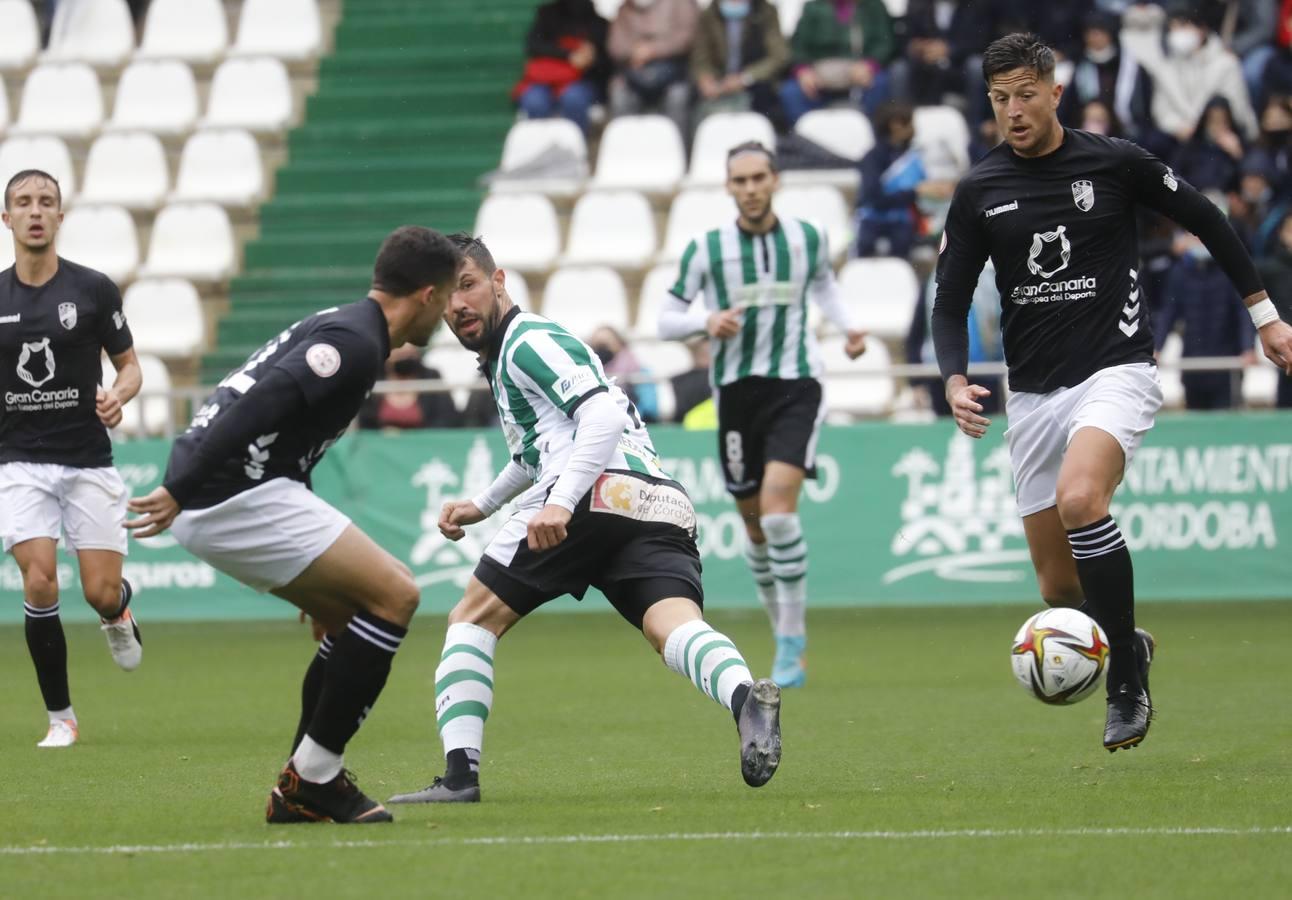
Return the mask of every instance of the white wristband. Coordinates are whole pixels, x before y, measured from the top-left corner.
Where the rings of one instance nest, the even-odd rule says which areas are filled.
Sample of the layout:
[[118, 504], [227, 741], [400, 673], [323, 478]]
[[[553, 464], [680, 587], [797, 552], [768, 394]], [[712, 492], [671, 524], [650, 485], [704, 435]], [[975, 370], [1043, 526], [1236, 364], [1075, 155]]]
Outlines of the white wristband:
[[1272, 322], [1280, 320], [1280, 316], [1273, 302], [1268, 297], [1246, 308], [1254, 324], [1257, 329]]

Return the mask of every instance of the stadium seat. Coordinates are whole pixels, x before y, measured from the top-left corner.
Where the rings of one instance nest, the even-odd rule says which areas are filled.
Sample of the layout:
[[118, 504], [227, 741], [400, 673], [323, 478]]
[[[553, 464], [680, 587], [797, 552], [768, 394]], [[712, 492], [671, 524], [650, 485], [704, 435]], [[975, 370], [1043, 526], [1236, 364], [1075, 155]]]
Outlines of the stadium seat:
[[109, 205], [98, 206], [78, 205], [66, 213], [57, 238], [58, 253], [63, 257], [102, 272], [119, 285], [132, 278], [139, 265], [139, 246], [135, 223], [129, 212], [121, 206]]
[[[172, 383], [169, 371], [161, 359], [151, 354], [139, 353], [138, 357], [142, 378], [141, 394], [125, 406], [119, 431], [129, 436], [161, 436], [175, 431], [169, 395]], [[102, 362], [102, 372], [103, 384], [110, 386], [116, 378], [116, 369], [106, 355]]]
[[[502, 176], [490, 181], [491, 190], [514, 193], [538, 193], [555, 196], [574, 196], [583, 190], [587, 169], [587, 152], [586, 139], [577, 125], [564, 118], [521, 120], [512, 125], [505, 140], [499, 169]], [[531, 164], [554, 148], [568, 152], [573, 158], [578, 175], [518, 174], [514, 177], [506, 174]]]
[[40, 49], [40, 33], [39, 26], [32, 4], [29, 0], [0, 0], [0, 69], [25, 69], [33, 63]]
[[37, 134], [85, 138], [97, 131], [103, 120], [103, 103], [99, 80], [93, 68], [83, 63], [40, 64], [28, 76], [23, 87], [19, 117], [12, 129], [13, 134]]
[[728, 151], [737, 144], [751, 140], [758, 140], [770, 148], [775, 149], [775, 133], [770, 121], [762, 115], [752, 112], [714, 113], [701, 121], [693, 142], [690, 172], [685, 183], [690, 186], [708, 186], [725, 184], [726, 178], [726, 163]]
[[43, 60], [58, 62], [81, 62], [100, 67], [118, 67], [135, 51], [135, 30], [130, 10], [125, 0], [63, 0], [57, 4], [51, 25], [48, 48], [42, 56]]
[[913, 122], [915, 132], [914, 144], [923, 150], [925, 167], [932, 179], [957, 179], [969, 169], [968, 147], [970, 138], [967, 124], [963, 114], [952, 106], [925, 106], [915, 108]]
[[15, 260], [14, 251], [14, 247], [11, 234], [0, 234], [0, 272], [8, 268], [13, 265]]
[[670, 194], [675, 191], [686, 171], [685, 147], [676, 126], [669, 118], [659, 115], [622, 116], [611, 120], [602, 135], [592, 186], [599, 189], [631, 189], [651, 193]]
[[213, 77], [207, 114], [202, 121], [202, 127], [219, 128], [242, 128], [259, 132], [276, 132], [287, 127], [293, 115], [292, 91], [287, 70], [281, 61], [271, 58], [227, 60], [220, 65]]
[[0, 180], [4, 183], [17, 172], [26, 169], [40, 169], [50, 173], [59, 183], [64, 206], [76, 196], [76, 183], [71, 156], [66, 144], [61, 138], [50, 136], [11, 137], [0, 146]]
[[849, 210], [840, 191], [833, 187], [822, 185], [798, 185], [784, 187], [775, 195], [774, 206], [779, 214], [808, 221], [825, 230], [832, 262], [836, 264], [844, 258], [853, 239], [853, 232]]
[[792, 36], [807, 0], [775, 0], [782, 33], [788, 42]]
[[620, 7], [626, 0], [593, 0], [593, 4], [598, 14], [608, 22], [613, 21]]
[[527, 281], [519, 271], [505, 270], [505, 286], [508, 294], [516, 305], [526, 310], [531, 310], [531, 293]]
[[645, 341], [630, 345], [630, 349], [640, 364], [653, 376], [660, 379], [667, 379], [692, 369], [692, 353], [685, 344], [675, 341]]
[[560, 232], [555, 208], [547, 197], [537, 194], [494, 194], [486, 197], [477, 214], [474, 233], [485, 237], [498, 264], [505, 268], [515, 268], [524, 272], [544, 271], [552, 266], [560, 250]]
[[[678, 263], [664, 263], [655, 266], [645, 275], [638, 301], [634, 326], [634, 332], [637, 337], [645, 339], [657, 339], [659, 312], [671, 288], [678, 278], [679, 268]], [[707, 314], [702, 293], [693, 298], [691, 309], [697, 315], [697, 328], [702, 327]]]
[[1183, 353], [1183, 339], [1177, 331], [1168, 334], [1158, 355], [1159, 377], [1164, 397], [1164, 406], [1168, 408], [1181, 408], [1184, 402], [1184, 392], [1182, 379], [1178, 365]]
[[1242, 399], [1248, 406], [1261, 407], [1270, 407], [1276, 403], [1280, 370], [1263, 356], [1263, 351], [1257, 342], [1257, 362], [1244, 370], [1242, 384]]
[[132, 209], [156, 209], [164, 200], [170, 184], [169, 172], [165, 151], [159, 139], [153, 134], [140, 132], [107, 134], [96, 139], [89, 150], [80, 199], [86, 203], [115, 204]]
[[212, 64], [224, 55], [228, 41], [228, 25], [224, 4], [218, 0], [151, 0], [144, 26], [143, 34], [137, 57], [153, 59], [178, 59], [189, 63]]
[[154, 223], [146, 263], [140, 271], [141, 277], [177, 277], [200, 281], [220, 281], [232, 273], [236, 263], [233, 231], [227, 213], [220, 207], [212, 203], [170, 204], [160, 211]]
[[544, 291], [540, 314], [559, 323], [576, 336], [586, 340], [597, 327], [608, 325], [624, 333], [628, 331], [629, 321], [627, 297], [621, 277], [612, 269], [602, 266], [560, 268], [549, 278]]
[[658, 263], [674, 263], [680, 259], [689, 242], [704, 232], [734, 220], [739, 215], [735, 202], [724, 188], [684, 190], [675, 197], [670, 209], [663, 246], [657, 257]]
[[[829, 411], [846, 415], [871, 417], [885, 415], [890, 411], [895, 397], [894, 379], [887, 372], [892, 363], [890, 352], [881, 340], [868, 340], [866, 352], [856, 360], [849, 360], [844, 350], [844, 340], [840, 336], [821, 340], [821, 350], [826, 373], [823, 379], [825, 400]], [[853, 373], [878, 373], [865, 375]]]
[[205, 321], [198, 293], [190, 282], [180, 279], [138, 280], [126, 291], [123, 300], [123, 307], [137, 351], [167, 358], [189, 358], [204, 346]]
[[432, 347], [422, 357], [423, 364], [438, 371], [443, 380], [453, 386], [450, 392], [454, 403], [460, 411], [466, 407], [471, 390], [478, 387], [488, 387], [480, 370], [476, 353], [456, 344]]
[[192, 72], [187, 64], [173, 60], [139, 60], [131, 63], [124, 71], [118, 83], [112, 117], [105, 124], [105, 130], [144, 130], [167, 136], [184, 134], [192, 129], [198, 117], [198, 92]]
[[798, 134], [809, 139], [838, 155], [857, 162], [874, 146], [875, 140], [870, 122], [860, 110], [849, 108], [824, 108], [807, 112], [796, 122], [794, 130]]
[[197, 132], [188, 139], [182, 151], [173, 199], [180, 201], [211, 201], [226, 206], [247, 206], [264, 198], [264, 174], [259, 145], [249, 131], [235, 130], [208, 130]]
[[909, 332], [919, 294], [919, 284], [911, 265], [902, 258], [863, 258], [852, 260], [845, 264], [839, 275], [839, 287], [841, 298], [858, 327], [879, 339], [894, 342], [904, 340]]
[[235, 44], [230, 48], [230, 55], [253, 56], [272, 56], [283, 60], [300, 61], [311, 59], [319, 54], [322, 44], [322, 31], [317, 0], [246, 0], [242, 7]]
[[0, 136], [7, 130], [10, 121], [7, 91], [3, 78], [0, 78]]
[[657, 249], [653, 210], [643, 195], [629, 191], [590, 192], [580, 198], [573, 210], [566, 253], [561, 260], [562, 265], [607, 265], [625, 268], [641, 268], [648, 264]]

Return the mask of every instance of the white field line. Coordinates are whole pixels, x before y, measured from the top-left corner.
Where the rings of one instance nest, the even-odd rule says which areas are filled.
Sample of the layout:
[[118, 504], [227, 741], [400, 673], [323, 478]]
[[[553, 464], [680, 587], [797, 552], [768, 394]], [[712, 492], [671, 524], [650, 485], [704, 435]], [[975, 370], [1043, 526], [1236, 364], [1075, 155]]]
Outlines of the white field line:
[[433, 848], [437, 847], [520, 846], [716, 841], [763, 839], [794, 841], [935, 841], [940, 840], [1081, 837], [1124, 837], [1292, 836], [1292, 825], [1248, 828], [1214, 827], [912, 830], [908, 831], [881, 830], [801, 832], [707, 832], [695, 833], [585, 834], [518, 836], [510, 835], [420, 840], [342, 840], [330, 842], [289, 841], [185, 843], [140, 845], [80, 846], [22, 845], [0, 846], [0, 856], [49, 855], [128, 855], [200, 853], [243, 851], [332, 849], [366, 849], [388, 847]]

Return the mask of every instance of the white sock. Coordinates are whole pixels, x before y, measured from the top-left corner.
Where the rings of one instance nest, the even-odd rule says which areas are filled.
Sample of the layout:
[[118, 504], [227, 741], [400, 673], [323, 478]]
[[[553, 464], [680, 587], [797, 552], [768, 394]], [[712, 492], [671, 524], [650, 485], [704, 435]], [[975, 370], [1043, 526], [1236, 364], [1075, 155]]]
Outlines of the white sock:
[[760, 524], [766, 536], [771, 573], [775, 579], [779, 614], [775, 630], [780, 636], [803, 636], [805, 632], [807, 551], [799, 517], [796, 513], [775, 513], [760, 516]]
[[65, 709], [54, 711], [48, 711], [49, 720], [51, 724], [61, 721], [65, 721], [69, 720], [75, 723], [76, 719], [72, 705]]
[[472, 624], [458, 623], [449, 626], [446, 633], [445, 648], [436, 671], [435, 706], [438, 727], [446, 755], [454, 749], [482, 750], [484, 727], [492, 705], [494, 668], [493, 664], [498, 638], [488, 630]]
[[325, 748], [306, 735], [291, 758], [300, 777], [306, 781], [316, 783], [326, 783], [335, 778], [343, 769], [343, 757]]
[[777, 596], [776, 583], [771, 571], [766, 543], [755, 543], [747, 537], [745, 545], [745, 560], [752, 574], [760, 602], [767, 613], [773, 629], [777, 629], [779, 618], [779, 606]]
[[677, 627], [666, 640], [662, 659], [669, 668], [692, 681], [698, 689], [730, 710], [732, 706], [732, 695], [737, 685], [754, 680], [741, 654], [729, 638], [713, 629], [703, 619], [696, 619]]

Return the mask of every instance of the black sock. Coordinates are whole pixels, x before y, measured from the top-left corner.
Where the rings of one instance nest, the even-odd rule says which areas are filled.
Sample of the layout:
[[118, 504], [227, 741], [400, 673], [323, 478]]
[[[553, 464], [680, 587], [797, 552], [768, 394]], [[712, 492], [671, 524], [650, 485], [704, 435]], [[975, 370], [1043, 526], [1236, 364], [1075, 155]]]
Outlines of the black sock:
[[128, 581], [124, 577], [121, 582], [120, 603], [118, 610], [112, 615], [102, 617], [104, 621], [109, 622], [119, 619], [125, 613], [128, 608], [133, 595], [132, 587]]
[[67, 666], [67, 645], [61, 623], [58, 604], [46, 609], [39, 609], [24, 603], [26, 640], [35, 669], [41, 693], [47, 710], [52, 711], [64, 710], [71, 706]]
[[307, 731], [322, 692], [326, 664], [333, 645], [332, 636], [324, 635], [318, 649], [306, 671], [301, 690], [301, 715], [297, 731], [292, 744], [292, 752], [294, 753]]
[[479, 783], [479, 771], [480, 751], [473, 749], [453, 749], [446, 754], [446, 772], [444, 780], [447, 787], [455, 790]]
[[1080, 606], [1077, 607], [1077, 610], [1097, 622], [1099, 621], [1099, 616], [1097, 611], [1089, 599], [1084, 599]]
[[335, 639], [325, 671], [320, 695], [307, 732], [315, 742], [334, 753], [341, 754], [377, 700], [387, 679], [394, 656], [408, 630], [364, 611], [355, 615], [345, 629]]
[[1110, 692], [1126, 684], [1133, 692], [1142, 689], [1135, 652], [1134, 581], [1131, 557], [1119, 528], [1110, 515], [1098, 521], [1067, 532], [1087, 606], [1093, 606], [1097, 613], [1095, 617], [1107, 636], [1110, 648], [1108, 683]]
[[740, 713], [742, 709], [751, 687], [750, 683], [742, 683], [733, 690], [731, 710], [736, 721], [739, 722]]

